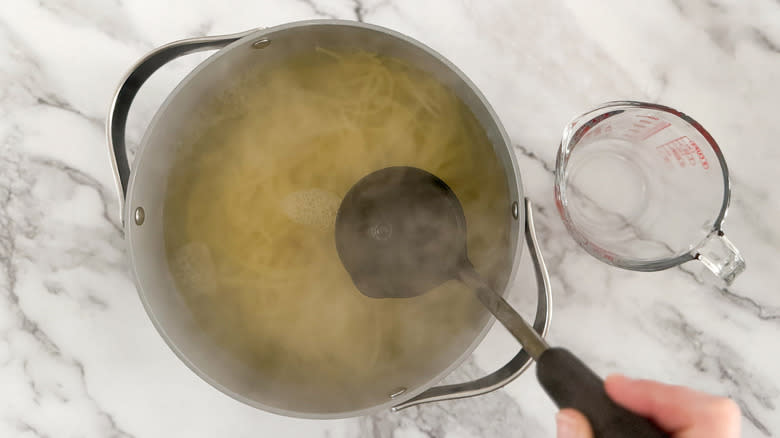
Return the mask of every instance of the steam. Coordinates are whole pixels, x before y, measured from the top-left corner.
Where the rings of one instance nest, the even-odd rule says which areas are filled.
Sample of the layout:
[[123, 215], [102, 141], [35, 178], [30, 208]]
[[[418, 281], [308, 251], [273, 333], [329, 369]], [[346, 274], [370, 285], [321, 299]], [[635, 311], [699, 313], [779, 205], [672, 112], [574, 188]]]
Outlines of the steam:
[[[502, 284], [509, 271], [509, 225], [511, 220], [505, 176], [484, 131], [465, 105], [432, 75], [414, 69], [401, 61], [363, 52], [337, 52], [311, 55], [277, 65], [262, 64], [209, 109], [219, 121], [201, 125], [202, 133], [172, 170], [166, 193], [165, 235], [170, 267], [191, 312], [221, 348], [256, 371], [237, 392], [268, 405], [303, 412], [343, 411], [386, 403], [390, 394], [402, 386], [411, 391], [437, 376], [468, 348], [487, 318], [472, 291], [457, 282], [433, 282], [418, 298], [370, 299], [356, 290], [335, 249], [335, 220], [344, 194], [362, 177], [384, 167], [409, 165], [425, 169], [445, 180], [458, 195], [469, 218], [469, 254], [481, 274]], [[399, 266], [410, 269], [423, 264], [442, 265], [434, 257], [414, 258], [419, 254], [441, 254], [441, 227], [429, 229], [436, 219], [421, 209], [399, 223], [420, 238], [395, 253]], [[401, 230], [383, 225], [369, 230], [375, 238], [389, 240]], [[377, 260], [378, 269], [388, 271], [384, 260]]]
[[214, 264], [208, 246], [200, 242], [191, 242], [182, 246], [176, 251], [171, 264], [171, 270], [173, 275], [179, 283], [180, 287], [190, 291], [196, 296], [211, 295], [215, 295], [217, 290], [217, 276]]

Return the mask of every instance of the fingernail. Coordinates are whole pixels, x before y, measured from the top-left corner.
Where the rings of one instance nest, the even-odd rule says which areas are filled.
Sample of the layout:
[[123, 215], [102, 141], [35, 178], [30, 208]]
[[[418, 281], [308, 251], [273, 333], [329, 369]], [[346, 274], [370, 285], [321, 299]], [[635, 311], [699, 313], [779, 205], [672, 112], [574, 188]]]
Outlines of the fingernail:
[[557, 434], [557, 438], [578, 438], [582, 437], [582, 434], [578, 427], [577, 418], [569, 412], [565, 411], [560, 411], [556, 416]]

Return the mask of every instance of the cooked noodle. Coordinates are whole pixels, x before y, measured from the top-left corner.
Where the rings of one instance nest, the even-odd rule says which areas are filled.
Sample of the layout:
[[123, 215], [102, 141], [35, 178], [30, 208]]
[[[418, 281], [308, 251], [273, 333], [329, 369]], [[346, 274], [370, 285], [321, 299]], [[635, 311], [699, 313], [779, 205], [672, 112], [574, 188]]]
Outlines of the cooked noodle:
[[164, 214], [166, 246], [170, 268], [184, 299], [203, 328], [237, 357], [271, 380], [324, 388], [332, 386], [355, 390], [379, 378], [390, 382], [412, 369], [429, 378], [457, 357], [474, 337], [486, 315], [471, 292], [456, 282], [448, 282], [429, 293], [413, 299], [379, 300], [365, 297], [356, 290], [340, 262], [334, 244], [334, 219], [341, 197], [364, 175], [387, 166], [410, 165], [433, 172], [449, 184], [462, 202], [468, 221], [469, 254], [479, 270], [494, 282], [507, 273], [509, 207], [505, 176], [479, 123], [454, 93], [427, 74], [398, 60], [363, 52], [336, 52], [321, 48], [276, 66], [254, 70], [221, 98], [205, 103], [207, 112], [218, 115], [182, 148], [169, 177]]

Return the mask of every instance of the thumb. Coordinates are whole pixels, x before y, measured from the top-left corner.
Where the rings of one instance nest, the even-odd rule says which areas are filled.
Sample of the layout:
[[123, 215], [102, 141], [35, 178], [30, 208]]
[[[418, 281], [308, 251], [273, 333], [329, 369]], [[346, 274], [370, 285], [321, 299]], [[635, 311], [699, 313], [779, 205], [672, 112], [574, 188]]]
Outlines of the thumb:
[[556, 416], [557, 434], [557, 438], [593, 438], [593, 433], [590, 425], [585, 416], [578, 411], [573, 409], [562, 409]]

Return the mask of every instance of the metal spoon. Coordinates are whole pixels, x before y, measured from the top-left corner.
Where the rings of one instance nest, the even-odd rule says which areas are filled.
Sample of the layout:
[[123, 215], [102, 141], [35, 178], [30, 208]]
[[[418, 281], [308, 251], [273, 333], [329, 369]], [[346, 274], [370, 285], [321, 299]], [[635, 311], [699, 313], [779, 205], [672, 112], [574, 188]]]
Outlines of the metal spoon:
[[573, 354], [564, 349], [550, 347], [539, 335], [502, 297], [491, 288], [475, 269], [467, 255], [465, 214], [457, 197], [445, 182], [432, 174], [414, 167], [389, 167], [370, 174], [356, 183], [342, 200], [336, 219], [335, 238], [339, 257], [360, 292], [372, 298], [410, 298], [420, 295], [449, 280], [457, 279], [473, 289], [482, 303], [510, 332], [537, 362], [537, 377], [548, 394], [560, 408], [573, 407], [584, 413], [591, 422], [597, 438], [632, 437], [663, 437], [667, 436], [651, 422], [618, 406], [606, 395], [602, 380]]

